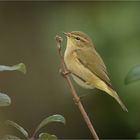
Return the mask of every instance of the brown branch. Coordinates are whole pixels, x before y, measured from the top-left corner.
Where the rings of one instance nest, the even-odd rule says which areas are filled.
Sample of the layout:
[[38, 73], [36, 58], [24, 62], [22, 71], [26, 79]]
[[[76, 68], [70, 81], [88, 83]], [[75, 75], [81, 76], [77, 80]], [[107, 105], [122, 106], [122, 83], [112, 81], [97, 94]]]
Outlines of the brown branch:
[[61, 61], [62, 64], [63, 74], [67, 82], [67, 83], [69, 86], [71, 90], [71, 93], [75, 102], [77, 105], [86, 123], [94, 139], [99, 140], [99, 138], [89, 118], [80, 100], [80, 98], [79, 98], [73, 85], [68, 74], [68, 71], [65, 64], [63, 56], [61, 49], [61, 45], [62, 39], [60, 36], [56, 35], [56, 40], [57, 46]]

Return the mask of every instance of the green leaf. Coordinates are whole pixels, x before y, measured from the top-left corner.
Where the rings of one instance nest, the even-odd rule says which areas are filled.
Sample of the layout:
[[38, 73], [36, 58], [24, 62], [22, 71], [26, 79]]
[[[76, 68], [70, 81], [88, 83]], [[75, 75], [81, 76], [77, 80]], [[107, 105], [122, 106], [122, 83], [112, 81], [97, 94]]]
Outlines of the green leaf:
[[22, 127], [16, 123], [12, 121], [8, 120], [7, 119], [6, 124], [12, 126], [22, 133], [26, 138], [29, 138], [28, 132]]
[[140, 80], [140, 65], [136, 66], [131, 69], [130, 70], [127, 75], [125, 79], [125, 84], [128, 84], [134, 82], [138, 80]]
[[51, 135], [47, 133], [40, 133], [39, 136], [39, 140], [57, 140], [57, 137], [55, 135]]
[[9, 96], [5, 94], [1, 93], [0, 94], [0, 106], [7, 106], [11, 104], [11, 100]]
[[10, 135], [5, 135], [3, 139], [6, 140], [22, 140], [16, 136]]
[[10, 66], [0, 65], [0, 71], [15, 71], [16, 70], [21, 72], [25, 74], [26, 74], [26, 67], [24, 63], [19, 63], [19, 64], [12, 66]]
[[45, 126], [49, 123], [54, 122], [60, 122], [64, 124], [66, 123], [64, 122], [66, 122], [64, 117], [62, 115], [56, 114], [57, 115], [53, 115], [46, 118], [40, 123], [35, 132], [35, 133], [40, 129]]

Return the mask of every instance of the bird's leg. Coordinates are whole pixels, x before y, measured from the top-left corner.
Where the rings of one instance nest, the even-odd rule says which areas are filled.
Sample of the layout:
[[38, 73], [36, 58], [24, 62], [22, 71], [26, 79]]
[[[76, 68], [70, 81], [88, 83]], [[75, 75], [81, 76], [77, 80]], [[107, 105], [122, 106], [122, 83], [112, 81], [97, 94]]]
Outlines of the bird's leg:
[[59, 70], [60, 74], [64, 77], [69, 74], [72, 73], [68, 70], [63, 70], [61, 67]]

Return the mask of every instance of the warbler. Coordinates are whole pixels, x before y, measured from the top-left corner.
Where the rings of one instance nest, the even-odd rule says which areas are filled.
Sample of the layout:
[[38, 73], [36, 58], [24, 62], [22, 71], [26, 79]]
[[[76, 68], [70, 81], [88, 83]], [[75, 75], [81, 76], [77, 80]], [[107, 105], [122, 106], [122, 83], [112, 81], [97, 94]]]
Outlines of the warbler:
[[80, 31], [71, 31], [73, 32], [64, 33], [67, 37], [67, 42], [66, 49], [64, 55], [64, 61], [68, 70], [71, 74], [73, 78], [81, 87], [85, 88], [92, 89], [96, 88], [106, 92], [107, 93], [111, 96], [119, 103], [123, 110], [128, 112], [127, 108], [125, 106], [119, 97], [117, 93], [113, 88], [109, 77], [108, 76], [107, 69], [102, 59], [98, 53], [97, 52], [89, 36], [84, 33]]

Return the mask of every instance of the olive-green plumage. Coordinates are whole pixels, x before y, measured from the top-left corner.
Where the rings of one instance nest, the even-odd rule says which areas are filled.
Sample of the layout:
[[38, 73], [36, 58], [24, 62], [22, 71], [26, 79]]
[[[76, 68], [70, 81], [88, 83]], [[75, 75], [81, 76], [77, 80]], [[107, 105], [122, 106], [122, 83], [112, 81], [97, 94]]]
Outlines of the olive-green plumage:
[[127, 111], [127, 109], [123, 103], [120, 99], [115, 90], [113, 90], [110, 80], [108, 76], [106, 67], [102, 59], [95, 49], [91, 40], [87, 35], [82, 32], [78, 31], [72, 31], [74, 32], [66, 33], [65, 33], [67, 37], [67, 47], [64, 56], [64, 60], [69, 71], [71, 72], [72, 76], [77, 83], [81, 86], [85, 88], [88, 88], [93, 89], [94, 87], [104, 91], [116, 99], [117, 101], [121, 106], [124, 111]]

